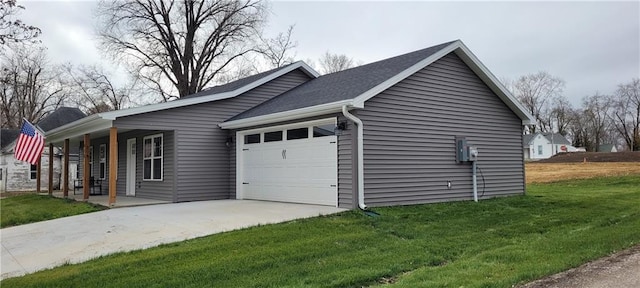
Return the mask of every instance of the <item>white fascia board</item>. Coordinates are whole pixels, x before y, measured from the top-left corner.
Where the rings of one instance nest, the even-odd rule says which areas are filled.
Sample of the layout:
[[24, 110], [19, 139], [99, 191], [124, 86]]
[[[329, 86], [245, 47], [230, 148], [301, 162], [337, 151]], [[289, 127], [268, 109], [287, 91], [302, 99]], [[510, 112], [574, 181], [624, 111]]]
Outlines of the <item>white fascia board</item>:
[[72, 127], [82, 125], [88, 122], [96, 121], [98, 119], [102, 119], [99, 114], [93, 114], [95, 115], [88, 116], [75, 121], [56, 128], [49, 131], [44, 134], [47, 138], [51, 135], [55, 135], [61, 132], [62, 131], [67, 130]]
[[79, 130], [85, 132], [81, 134], [93, 132], [84, 128], [89, 127], [95, 127], [98, 129], [105, 127], [111, 127], [112, 121], [118, 118], [133, 115], [186, 106], [225, 99], [235, 97], [292, 71], [300, 68], [306, 74], [313, 78], [317, 78], [320, 74], [303, 61], [298, 61], [285, 68], [266, 76], [233, 91], [179, 100], [125, 109], [95, 114], [67, 124], [52, 130], [47, 133], [47, 137], [53, 137], [54, 141], [59, 141], [59, 139], [75, 137], [77, 133], [67, 134], [67, 132]]
[[363, 93], [358, 96], [354, 99], [354, 105], [360, 106], [364, 106], [364, 102], [375, 96], [394, 85], [417, 72], [453, 51], [458, 48], [462, 41], [457, 40], [446, 47], [410, 67], [398, 74], [392, 77], [378, 85]]
[[489, 70], [461, 41], [457, 41], [459, 47], [454, 51], [483, 81], [486, 85], [490, 87], [493, 92], [497, 94], [502, 101], [521, 119], [523, 125], [535, 125], [536, 122], [533, 116], [529, 114], [519, 101], [515, 98]]
[[311, 77], [315, 78], [319, 77], [319, 73], [302, 61], [298, 61], [285, 68], [270, 74], [255, 81], [249, 84], [232, 91], [204, 96], [182, 99], [161, 103], [148, 105], [132, 108], [101, 113], [100, 116], [105, 119], [115, 120], [116, 118], [145, 113], [175, 108], [226, 99], [235, 97], [288, 73], [296, 69], [301, 68], [305, 73]]
[[265, 115], [242, 119], [221, 123], [217, 125], [223, 129], [236, 129], [254, 126], [276, 123], [310, 117], [318, 116], [331, 113], [341, 112], [342, 106], [346, 105], [353, 106], [351, 100], [344, 100], [335, 102], [313, 106], [292, 110], [276, 113]]
[[[74, 125], [65, 129], [58, 130], [58, 129], [50, 131], [45, 139], [46, 143], [57, 143], [61, 142], [66, 139], [70, 139], [94, 132], [108, 129], [112, 127], [113, 122], [112, 120], [104, 119], [98, 117], [88, 121]], [[72, 124], [76, 122], [72, 122]]]

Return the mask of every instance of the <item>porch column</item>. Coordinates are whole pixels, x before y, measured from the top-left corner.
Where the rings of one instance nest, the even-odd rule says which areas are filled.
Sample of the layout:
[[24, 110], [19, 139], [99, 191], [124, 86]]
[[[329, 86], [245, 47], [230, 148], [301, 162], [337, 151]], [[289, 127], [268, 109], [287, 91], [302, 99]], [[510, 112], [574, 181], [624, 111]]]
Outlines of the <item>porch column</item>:
[[117, 168], [117, 160], [118, 156], [117, 143], [117, 127], [111, 127], [110, 130], [109, 155], [108, 153], [109, 163], [109, 206], [114, 205], [116, 201], [116, 190]]
[[63, 164], [64, 165], [63, 170], [63, 197], [66, 198], [68, 197], [69, 185], [69, 148], [70, 140], [65, 138], [64, 143], [63, 153], [64, 157]]
[[53, 143], [49, 143], [49, 150], [48, 175], [48, 192], [49, 196], [51, 196], [53, 191], [53, 166], [54, 148]]
[[41, 170], [42, 156], [41, 154], [36, 165], [36, 182], [37, 180], [36, 187], [36, 193], [40, 193], [41, 191]]
[[90, 176], [89, 163], [90, 157], [89, 153], [90, 139], [90, 134], [85, 134], [84, 137], [83, 142], [84, 140], [83, 147], [83, 199], [84, 201], [88, 200], [89, 196]]

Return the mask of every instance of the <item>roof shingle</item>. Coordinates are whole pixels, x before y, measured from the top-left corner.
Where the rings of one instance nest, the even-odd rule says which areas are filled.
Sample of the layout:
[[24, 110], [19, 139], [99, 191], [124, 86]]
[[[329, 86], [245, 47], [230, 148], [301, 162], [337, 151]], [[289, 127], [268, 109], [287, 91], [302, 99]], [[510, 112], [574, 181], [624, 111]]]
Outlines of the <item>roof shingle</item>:
[[280, 95], [258, 105], [227, 120], [228, 121], [237, 120], [308, 107], [345, 100], [352, 99], [380, 84], [428, 57], [454, 42], [452, 41], [420, 50], [357, 67], [318, 77]]
[[87, 116], [79, 109], [74, 107], [60, 107], [48, 115], [36, 124], [45, 132], [80, 119]]
[[295, 63], [290, 64], [270, 70], [263, 72], [230, 82], [226, 84], [216, 86], [208, 88], [196, 93], [184, 96], [179, 99], [186, 99], [196, 97], [218, 94], [233, 91], [239, 88], [243, 87], [256, 81], [268, 75], [285, 68]]

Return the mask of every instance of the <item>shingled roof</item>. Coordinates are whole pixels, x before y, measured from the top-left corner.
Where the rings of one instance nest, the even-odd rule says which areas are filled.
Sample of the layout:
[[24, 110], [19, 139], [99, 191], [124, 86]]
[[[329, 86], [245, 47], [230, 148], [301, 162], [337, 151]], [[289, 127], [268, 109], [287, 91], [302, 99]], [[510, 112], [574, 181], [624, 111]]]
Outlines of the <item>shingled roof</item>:
[[10, 144], [18, 137], [20, 130], [18, 129], [10, 129], [2, 128], [0, 132], [0, 149], [3, 149]]
[[[80, 119], [86, 117], [86, 115], [80, 109], [72, 107], [60, 107], [48, 115], [37, 123], [38, 127], [45, 132]], [[14, 142], [17, 138], [21, 129], [8, 129], [2, 128], [1, 133], [0, 148], [3, 149]]]
[[560, 145], [571, 145], [571, 142], [570, 142], [562, 135], [558, 133], [544, 133], [543, 136], [547, 138], [547, 140], [551, 142], [552, 143]]
[[80, 119], [87, 116], [79, 109], [74, 107], [60, 107], [48, 115], [36, 124], [45, 132]]
[[231, 118], [226, 121], [231, 121], [265, 115], [345, 100], [352, 99], [373, 88], [444, 48], [456, 41], [452, 41], [402, 55], [334, 73], [324, 75], [303, 84]]
[[237, 89], [252, 83], [268, 75], [286, 68], [296, 63], [292, 63], [287, 65], [273, 69], [253, 75], [225, 84], [207, 88], [199, 92], [181, 97], [179, 100], [184, 99], [203, 96], [216, 94], [233, 91]]

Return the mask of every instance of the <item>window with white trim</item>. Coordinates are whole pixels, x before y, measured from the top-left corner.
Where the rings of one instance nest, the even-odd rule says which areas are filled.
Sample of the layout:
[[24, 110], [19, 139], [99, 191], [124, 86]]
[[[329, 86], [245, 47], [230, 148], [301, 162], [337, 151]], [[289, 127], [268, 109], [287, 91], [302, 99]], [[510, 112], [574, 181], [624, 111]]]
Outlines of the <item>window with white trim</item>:
[[99, 147], [99, 178], [101, 179], [105, 179], [106, 177], [106, 144], [101, 144]]
[[542, 155], [543, 153], [543, 147], [542, 145], [538, 145], [538, 155]]
[[143, 180], [160, 181], [162, 180], [163, 166], [163, 134], [158, 134], [154, 135], [143, 137]]

